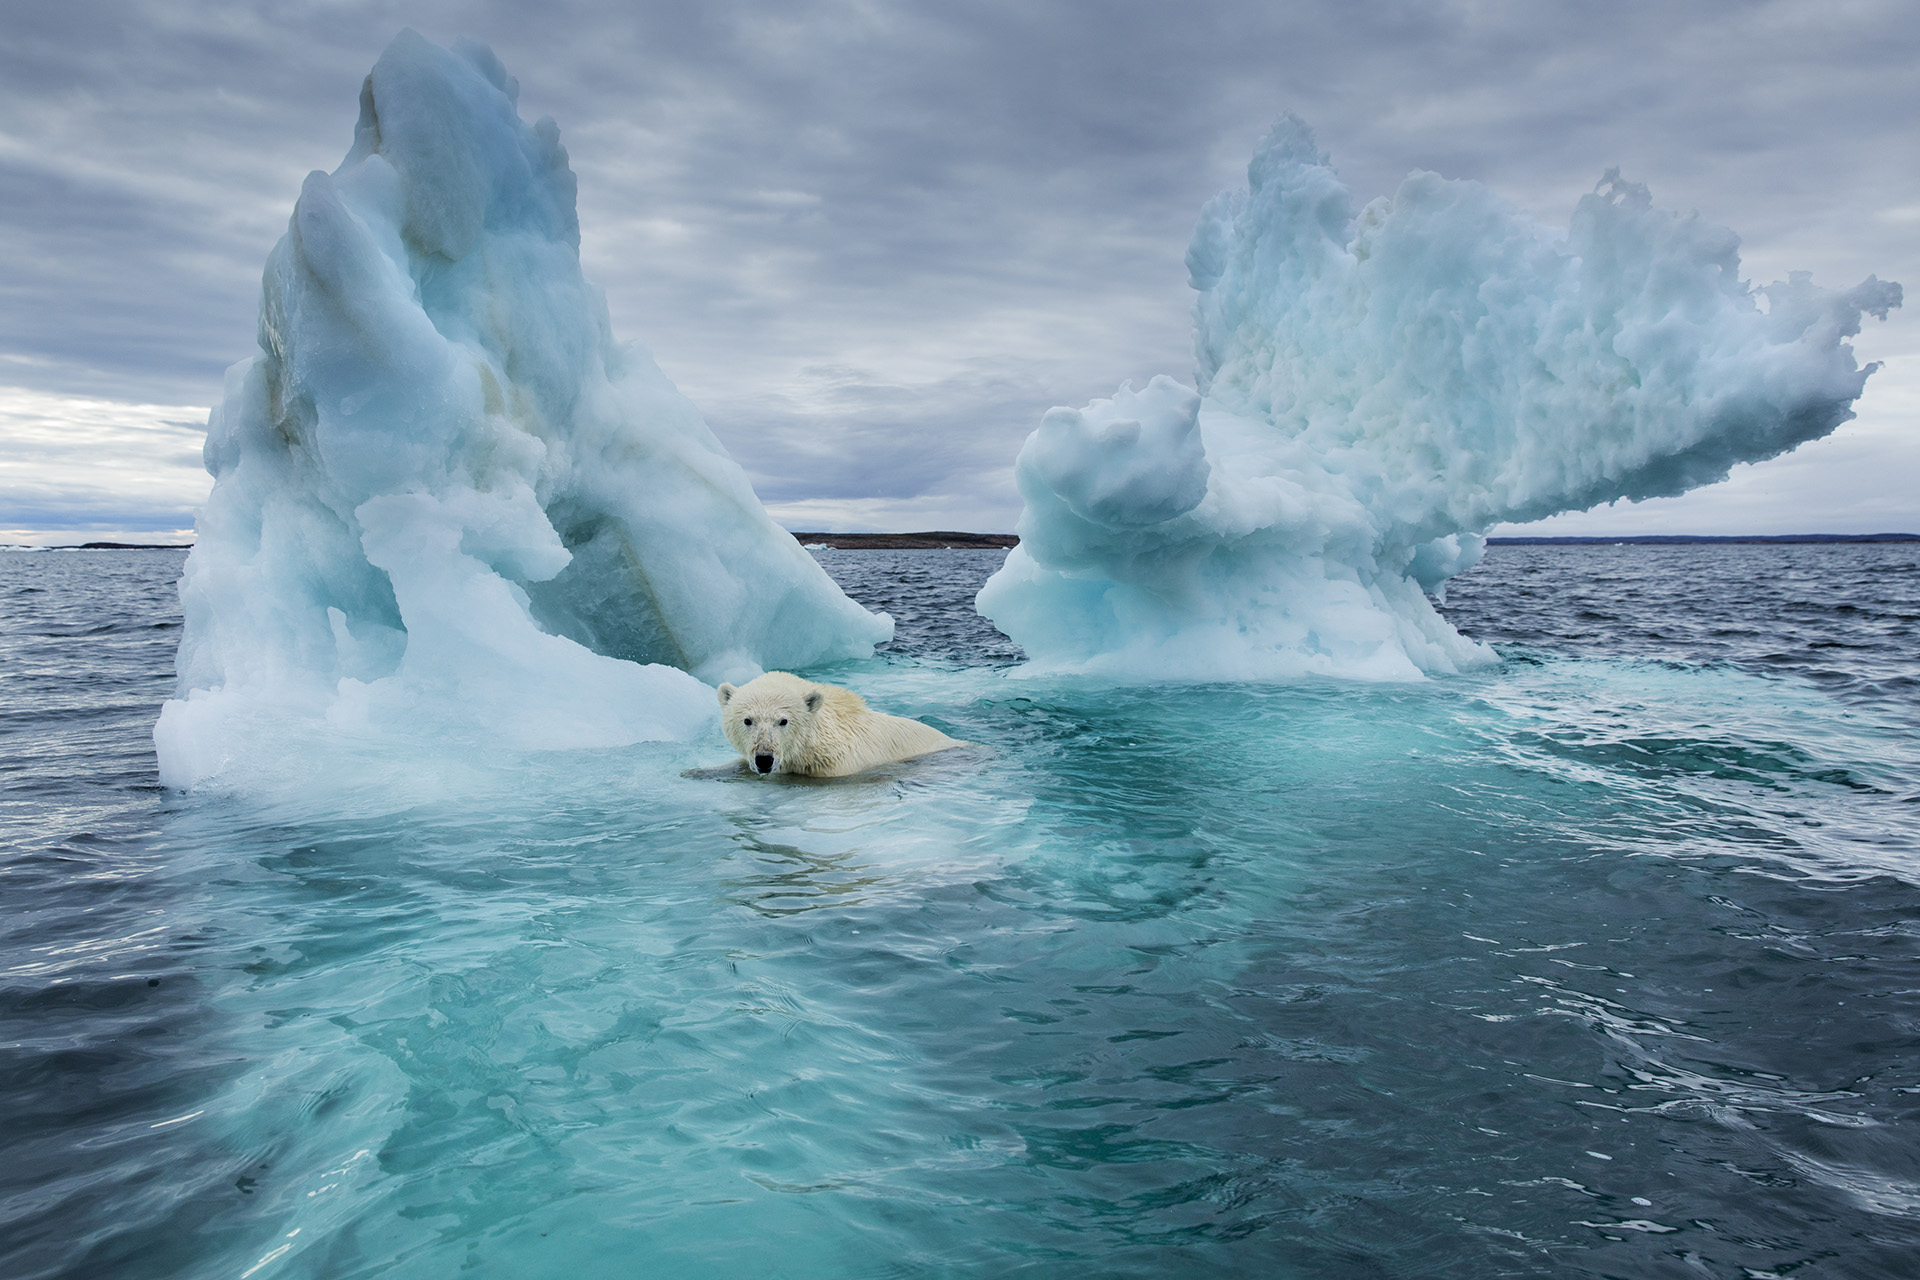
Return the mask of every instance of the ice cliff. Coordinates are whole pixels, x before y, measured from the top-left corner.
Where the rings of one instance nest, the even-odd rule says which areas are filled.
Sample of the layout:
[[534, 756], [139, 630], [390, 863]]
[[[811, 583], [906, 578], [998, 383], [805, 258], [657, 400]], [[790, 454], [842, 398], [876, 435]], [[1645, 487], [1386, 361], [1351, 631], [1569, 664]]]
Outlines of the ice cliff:
[[1647, 190], [1610, 173], [1576, 208], [1566, 233], [1540, 227], [1478, 184], [1420, 173], [1359, 211], [1305, 124], [1289, 116], [1257, 148], [1246, 189], [1218, 196], [1203, 212], [1186, 259], [1194, 289], [1198, 394], [1165, 377], [1083, 408], [1051, 410], [1017, 458], [1021, 544], [979, 595], [979, 610], [1027, 650], [1033, 668], [1134, 678], [1229, 679], [1329, 674], [1387, 679], [1463, 670], [1493, 657], [1437, 615], [1426, 594], [1478, 560], [1487, 528], [1613, 501], [1677, 494], [1826, 434], [1847, 419], [1868, 375], [1845, 340], [1901, 302], [1900, 286], [1871, 279], [1843, 293], [1816, 289], [1804, 273], [1756, 290], [1739, 278], [1738, 239], [1728, 230], [1653, 207]]
[[392, 42], [364, 84], [353, 147], [334, 173], [311, 173], [265, 272], [257, 353], [233, 367], [210, 421], [204, 458], [215, 480], [180, 587], [186, 623], [178, 658], [179, 688], [154, 731], [163, 781], [191, 785], [308, 732], [384, 732], [540, 747], [599, 746], [699, 734], [712, 726], [712, 681], [868, 654], [892, 624], [856, 606], [768, 515], [695, 408], [642, 351], [614, 344], [604, 299], [581, 276], [574, 176], [551, 119], [529, 126], [516, 113], [517, 86], [486, 47], [467, 43], [445, 50], [408, 31]]

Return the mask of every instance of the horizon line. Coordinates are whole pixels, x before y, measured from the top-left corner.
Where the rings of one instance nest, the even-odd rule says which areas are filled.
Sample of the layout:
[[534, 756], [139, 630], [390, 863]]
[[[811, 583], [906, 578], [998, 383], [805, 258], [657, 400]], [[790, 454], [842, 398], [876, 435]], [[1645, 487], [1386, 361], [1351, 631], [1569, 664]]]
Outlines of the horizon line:
[[[1920, 533], [1890, 531], [1864, 534], [1806, 533], [1784, 534], [1631, 534], [1609, 535], [1519, 535], [1487, 536], [1486, 545], [1641, 545], [1887, 543], [1920, 542]], [[867, 543], [870, 549], [926, 549], [944, 544], [949, 549], [990, 549], [1019, 545], [1017, 534], [942, 530], [894, 532], [840, 532], [813, 530], [787, 530], [792, 538], [830, 544], [839, 539], [856, 545]], [[90, 541], [71, 544], [0, 544], [0, 550], [19, 551], [124, 550], [192, 550], [195, 543], [148, 543], [109, 541]], [[881, 539], [925, 544], [929, 547], [904, 546], [883, 548], [876, 544]]]

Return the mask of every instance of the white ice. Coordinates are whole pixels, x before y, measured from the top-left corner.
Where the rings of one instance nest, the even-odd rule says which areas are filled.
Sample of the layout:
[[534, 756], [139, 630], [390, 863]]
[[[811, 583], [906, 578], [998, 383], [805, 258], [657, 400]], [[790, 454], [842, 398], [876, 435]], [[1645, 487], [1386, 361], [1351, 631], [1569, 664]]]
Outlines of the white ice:
[[1884, 319], [1901, 288], [1872, 278], [1843, 293], [1814, 288], [1805, 272], [1757, 290], [1739, 278], [1738, 237], [1697, 218], [1655, 209], [1646, 189], [1609, 172], [1560, 233], [1540, 226], [1478, 184], [1415, 172], [1393, 194], [1358, 210], [1304, 123], [1289, 116], [1260, 144], [1246, 189], [1218, 196], [1203, 212], [1186, 260], [1194, 289], [1198, 396], [1166, 377], [1079, 410], [1053, 409], [1018, 456], [1021, 544], [979, 596], [979, 610], [1027, 650], [1031, 669], [1137, 679], [1250, 679], [1316, 674], [1389, 679], [1458, 671], [1492, 660], [1491, 651], [1455, 632], [1427, 597], [1478, 560], [1487, 528], [1615, 501], [1677, 494], [1826, 434], [1846, 420], [1873, 367], [1857, 368], [1850, 344], [1864, 311]]
[[354, 146], [335, 172], [311, 174], [265, 272], [257, 354], [233, 367], [210, 421], [204, 457], [215, 481], [180, 588], [186, 618], [177, 690], [154, 731], [163, 781], [185, 786], [296, 755], [314, 736], [395, 735], [537, 748], [606, 746], [713, 732], [715, 699], [705, 683], [870, 654], [892, 623], [855, 605], [768, 515], [699, 414], [640, 349], [615, 345], [603, 297], [580, 273], [574, 177], [551, 119], [529, 126], [516, 113], [517, 86], [487, 48], [467, 42], [442, 50], [409, 30], [391, 44], [365, 82]]

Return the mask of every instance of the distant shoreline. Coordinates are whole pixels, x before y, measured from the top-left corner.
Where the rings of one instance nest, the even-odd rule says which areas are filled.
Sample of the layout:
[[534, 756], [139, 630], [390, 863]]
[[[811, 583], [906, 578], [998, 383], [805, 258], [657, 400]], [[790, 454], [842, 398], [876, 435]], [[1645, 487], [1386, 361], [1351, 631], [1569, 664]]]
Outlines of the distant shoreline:
[[[1554, 545], [1589, 546], [1634, 545], [1920, 543], [1920, 533], [1877, 533], [1867, 534], [1708, 535], [1542, 536], [1489, 537], [1488, 545], [1521, 546]], [[1009, 548], [1018, 545], [1018, 535], [936, 531], [931, 532], [850, 534], [796, 531], [793, 536], [804, 545], [824, 545], [839, 549], [962, 549]]]
[[23, 544], [11, 544], [0, 546], [0, 550], [19, 551], [119, 550], [163, 550], [184, 551], [192, 549], [193, 544], [182, 544], [132, 543], [101, 541], [78, 544], [61, 544], [42, 546]]
[[[1487, 538], [1488, 546], [1603, 546], [1626, 545], [1651, 546], [1716, 544], [1757, 545], [1920, 543], [1920, 533], [1888, 533], [1866, 534], [1509, 536]], [[948, 531], [902, 533], [851, 533], [795, 532], [792, 536], [803, 545], [852, 550], [893, 549], [1006, 549], [1018, 545], [1018, 535]], [[192, 544], [89, 542], [41, 547], [18, 545], [2, 549], [46, 551], [87, 550], [192, 550]]]
[[1011, 534], [988, 534], [952, 531], [932, 531], [908, 533], [856, 533], [794, 532], [793, 536], [803, 545], [824, 545], [839, 549], [994, 549], [1010, 548], [1018, 544], [1018, 536]]

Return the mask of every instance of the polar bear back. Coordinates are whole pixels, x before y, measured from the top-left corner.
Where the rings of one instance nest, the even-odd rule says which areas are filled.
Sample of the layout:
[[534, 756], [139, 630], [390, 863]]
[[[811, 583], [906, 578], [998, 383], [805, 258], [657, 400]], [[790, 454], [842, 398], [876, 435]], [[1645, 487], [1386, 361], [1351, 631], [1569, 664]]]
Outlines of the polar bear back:
[[901, 761], [962, 744], [937, 729], [915, 720], [873, 711], [857, 693], [834, 686], [814, 684], [825, 696], [820, 711], [816, 713], [808, 753], [795, 759], [792, 770], [818, 776], [845, 776], [881, 764]]

